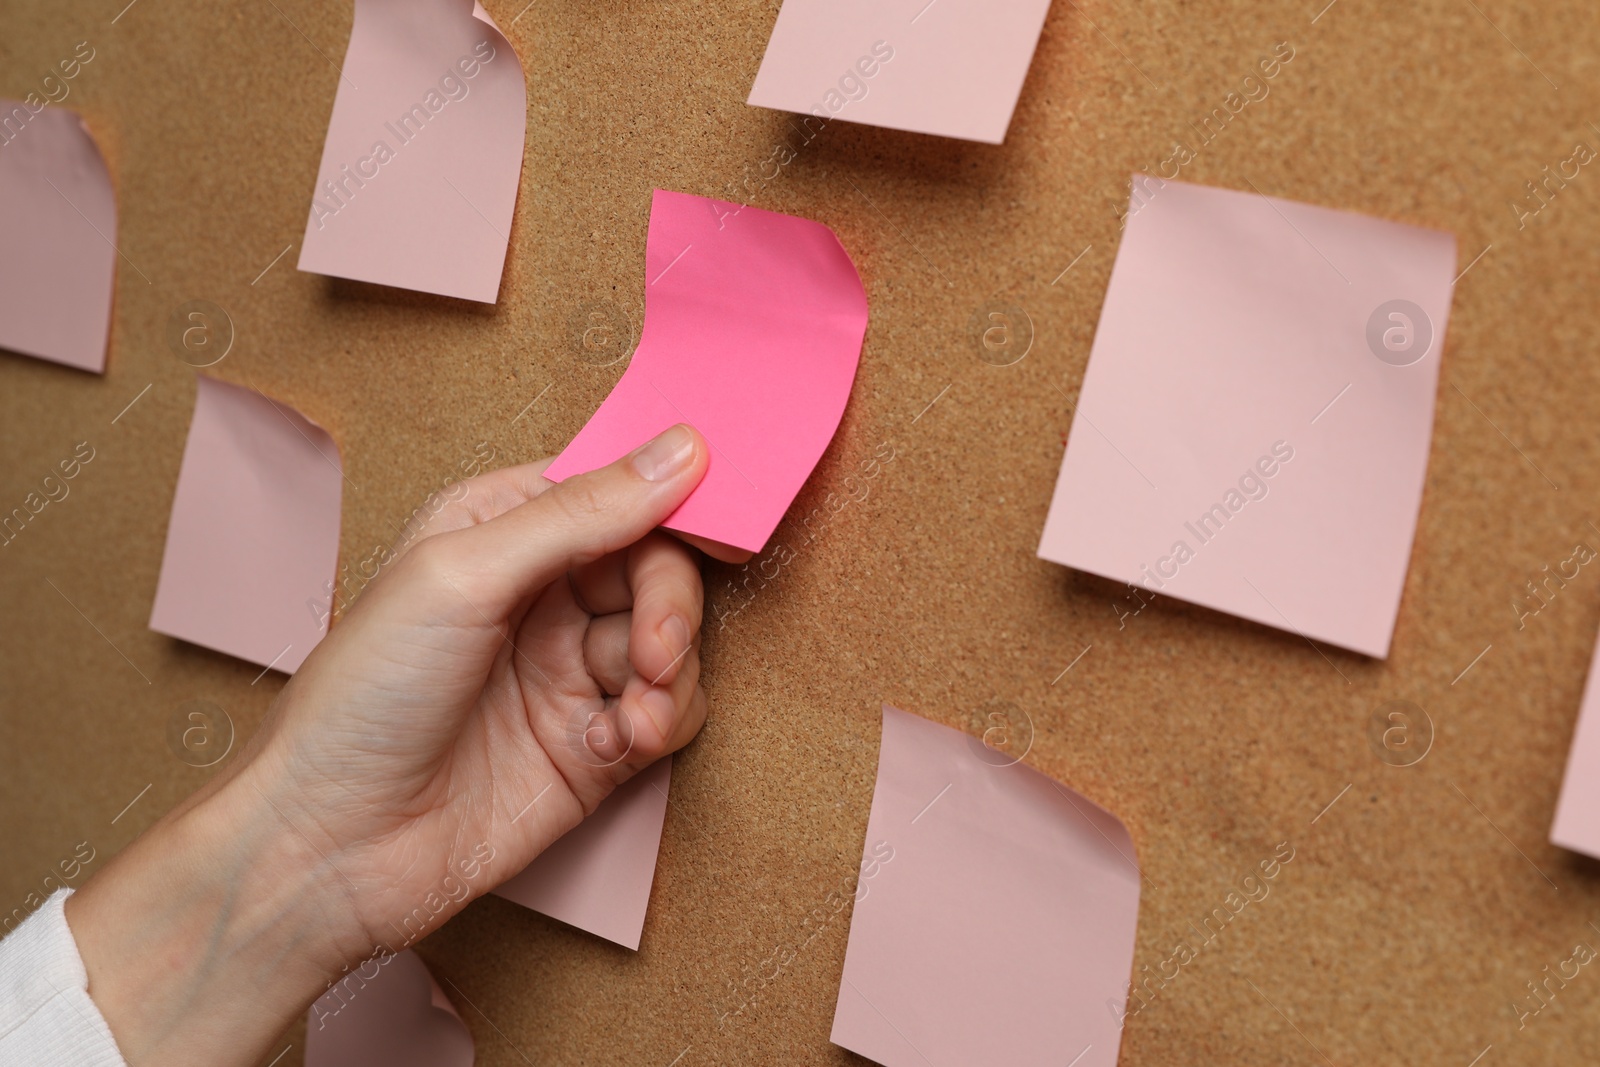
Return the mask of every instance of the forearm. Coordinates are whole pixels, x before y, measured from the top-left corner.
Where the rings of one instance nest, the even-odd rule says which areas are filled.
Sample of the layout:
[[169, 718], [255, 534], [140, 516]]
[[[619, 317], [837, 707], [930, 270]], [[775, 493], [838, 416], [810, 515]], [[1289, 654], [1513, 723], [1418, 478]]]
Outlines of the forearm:
[[272, 1042], [345, 966], [363, 957], [369, 948], [355, 923], [336, 868], [299, 829], [290, 825], [246, 769], [170, 814], [125, 849], [68, 901], [66, 913], [89, 976], [89, 991], [131, 1066], [201, 1064], [211, 1067], [260, 1063]]

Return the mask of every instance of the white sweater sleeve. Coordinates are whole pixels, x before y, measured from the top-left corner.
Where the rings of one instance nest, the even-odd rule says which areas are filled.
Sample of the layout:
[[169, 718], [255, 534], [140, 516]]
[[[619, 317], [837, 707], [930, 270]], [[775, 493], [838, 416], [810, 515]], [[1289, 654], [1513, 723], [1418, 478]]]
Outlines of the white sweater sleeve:
[[0, 1067], [127, 1067], [110, 1030], [87, 991], [87, 974], [62, 908], [72, 890], [60, 889], [0, 943]]

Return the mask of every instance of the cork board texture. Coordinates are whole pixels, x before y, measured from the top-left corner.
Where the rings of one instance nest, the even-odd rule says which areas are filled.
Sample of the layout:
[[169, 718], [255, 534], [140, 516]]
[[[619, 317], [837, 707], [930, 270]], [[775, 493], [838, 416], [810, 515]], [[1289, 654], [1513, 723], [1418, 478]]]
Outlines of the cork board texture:
[[[1126, 819], [1145, 871], [1135, 968], [1158, 967], [1176, 940], [1283, 841], [1296, 852], [1275, 883], [1125, 1028], [1121, 1063], [1578, 1063], [1600, 1036], [1600, 979], [1584, 971], [1521, 1028], [1513, 1006], [1579, 942], [1600, 943], [1600, 867], [1545, 843], [1600, 611], [1600, 575], [1586, 569], [1518, 626], [1523, 585], [1600, 537], [1600, 381], [1591, 341], [1599, 332], [1600, 178], [1585, 170], [1534, 214], [1525, 184], [1600, 137], [1600, 25], [1586, 2], [1307, 0], [1060, 0], [1053, 5], [1005, 145], [992, 147], [836, 123], [805, 143], [786, 115], [744, 105], [779, 5], [486, 0], [528, 74], [527, 148], [501, 301], [493, 308], [300, 274], [293, 267], [351, 22], [348, 3], [11, 0], [0, 8], [0, 94], [23, 96], [83, 39], [97, 50], [67, 97], [96, 130], [118, 189], [121, 258], [106, 376], [0, 355], [0, 504], [18, 503], [82, 440], [97, 457], [1, 554], [0, 889], [9, 910], [84, 841], [96, 856], [79, 880], [207, 778], [168, 750], [166, 724], [183, 701], [211, 700], [252, 733], [283, 679], [146, 629], [195, 385], [164, 339], [172, 310], [193, 299], [224, 306], [237, 329], [233, 352], [211, 372], [292, 403], [336, 436], [346, 464], [341, 565], [364, 559], [484, 441], [509, 463], [558, 452], [598, 405], [625, 367], [581, 340], [600, 321], [624, 348], [642, 321], [647, 208], [653, 187], [727, 198], [823, 221], [835, 229], [864, 276], [872, 311], [856, 388], [836, 439], [764, 555], [748, 569], [709, 565], [708, 724], [678, 761], [649, 918], [637, 955], [489, 897], [419, 944], [421, 955], [457, 989], [483, 1065], [863, 1063], [827, 1042], [849, 920], [841, 913], [773, 979], [761, 961], [808, 936], [807, 917], [859, 863], [874, 777], [882, 700], [971, 732], [997, 706], [1033, 730], [1029, 762]], [[1380, 663], [1165, 599], [1118, 628], [1116, 585], [1037, 560], [1034, 554], [1117, 244], [1131, 171], [1153, 167], [1280, 41], [1295, 51], [1269, 88], [1184, 168], [1183, 177], [1454, 231], [1461, 253], [1424, 501], [1391, 659]], [[1414, 766], [1392, 766], [1368, 737], [1372, 713], [1389, 700], [1413, 700], [1431, 720], [1431, 749]], [[982, 361], [967, 323], [991, 299], [1026, 309], [1036, 335], [1026, 358], [1003, 368]], [[283, 1066], [300, 1062], [304, 1031], [289, 1031]]]

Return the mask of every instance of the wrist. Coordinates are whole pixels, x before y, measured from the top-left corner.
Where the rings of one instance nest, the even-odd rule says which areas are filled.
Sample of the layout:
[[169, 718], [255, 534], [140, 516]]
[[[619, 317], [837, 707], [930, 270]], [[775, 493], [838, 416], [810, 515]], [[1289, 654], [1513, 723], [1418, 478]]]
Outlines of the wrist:
[[168, 815], [119, 854], [67, 902], [67, 916], [89, 976], [89, 991], [130, 1064], [247, 1064], [260, 1062], [272, 1042], [344, 968], [370, 951], [336, 867], [287, 820], [248, 764]]

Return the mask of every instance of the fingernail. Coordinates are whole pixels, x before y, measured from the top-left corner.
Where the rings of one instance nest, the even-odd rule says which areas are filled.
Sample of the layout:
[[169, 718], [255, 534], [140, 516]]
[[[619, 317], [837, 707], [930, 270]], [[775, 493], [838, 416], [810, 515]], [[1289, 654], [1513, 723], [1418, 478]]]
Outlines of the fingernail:
[[637, 472], [647, 481], [657, 482], [669, 479], [687, 468], [693, 455], [695, 444], [694, 435], [686, 425], [679, 424], [662, 433], [635, 452], [632, 462]]
[[661, 737], [665, 739], [671, 736], [677, 715], [676, 705], [669, 690], [663, 687], [652, 687], [643, 694], [640, 701], [644, 709], [654, 723]]

